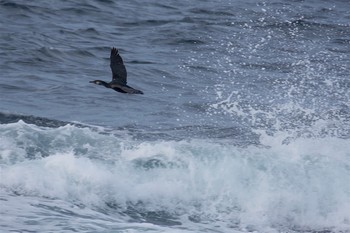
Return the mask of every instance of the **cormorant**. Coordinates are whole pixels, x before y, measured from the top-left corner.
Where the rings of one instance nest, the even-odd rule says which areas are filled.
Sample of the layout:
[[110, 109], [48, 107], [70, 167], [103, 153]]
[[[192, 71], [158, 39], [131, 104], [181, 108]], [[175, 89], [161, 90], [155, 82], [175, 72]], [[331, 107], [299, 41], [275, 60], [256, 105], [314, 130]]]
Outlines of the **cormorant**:
[[111, 50], [110, 61], [110, 65], [112, 72], [112, 81], [108, 83], [104, 81], [98, 80], [90, 81], [90, 83], [92, 83], [105, 86], [106, 88], [110, 88], [118, 92], [124, 93], [135, 94], [143, 94], [143, 92], [139, 90], [133, 88], [127, 85], [127, 72], [122, 59], [120, 55], [119, 54], [117, 49], [113, 47]]

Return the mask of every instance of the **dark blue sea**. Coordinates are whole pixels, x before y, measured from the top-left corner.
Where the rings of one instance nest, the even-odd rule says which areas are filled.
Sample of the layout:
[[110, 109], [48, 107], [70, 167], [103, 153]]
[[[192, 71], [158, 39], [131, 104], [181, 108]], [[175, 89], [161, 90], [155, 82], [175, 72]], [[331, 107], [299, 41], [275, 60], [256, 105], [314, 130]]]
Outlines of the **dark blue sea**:
[[[137, 0], [119, 1], [107, 0], [55, 1], [0, 0], [0, 232], [10, 232], [161, 233], [243, 233], [350, 233], [350, 2], [346, 0], [270, 0], [185, 0], [181, 1]], [[118, 48], [128, 72], [128, 86], [144, 91], [144, 95], [123, 94], [88, 82], [95, 79], [110, 81], [112, 77], [109, 57], [112, 46]]]

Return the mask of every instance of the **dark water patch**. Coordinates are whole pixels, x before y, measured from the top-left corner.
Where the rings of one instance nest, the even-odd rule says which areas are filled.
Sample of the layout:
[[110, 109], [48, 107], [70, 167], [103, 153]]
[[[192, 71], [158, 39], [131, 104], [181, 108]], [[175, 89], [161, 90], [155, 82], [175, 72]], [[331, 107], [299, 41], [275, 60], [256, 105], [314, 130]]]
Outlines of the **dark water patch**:
[[15, 123], [21, 120], [29, 124], [33, 124], [39, 126], [45, 127], [56, 128], [64, 126], [72, 123], [61, 121], [55, 120], [51, 120], [47, 118], [32, 116], [26, 115], [22, 115], [7, 113], [0, 112], [0, 124], [4, 124]]
[[159, 43], [161, 42], [164, 44], [172, 45], [176, 46], [183, 45], [201, 45], [206, 44], [206, 42], [202, 40], [195, 38], [178, 38], [182, 36], [178, 36], [170, 39], [169, 38], [159, 39], [155, 39], [154, 41], [155, 43]]
[[157, 64], [154, 62], [146, 61], [136, 60], [132, 60], [127, 63], [136, 64]]
[[0, 84], [0, 89], [1, 89], [5, 92], [11, 91], [15, 91], [22, 90], [23, 88], [16, 85], [6, 84]]
[[63, 14], [73, 14], [79, 16], [86, 16], [90, 14], [88, 13], [98, 13], [99, 9], [99, 8], [94, 6], [90, 4], [78, 4], [78, 6], [76, 7], [71, 7], [60, 9], [60, 12]]
[[161, 169], [180, 169], [187, 168], [188, 166], [185, 162], [180, 160], [174, 161], [169, 160], [164, 156], [166, 155], [156, 155], [149, 158], [143, 158], [135, 159], [132, 161], [133, 165], [136, 169], [148, 171], [150, 170]]
[[140, 215], [144, 222], [150, 223], [162, 226], [174, 226], [181, 225], [183, 224], [179, 221], [176, 221], [176, 218], [170, 214], [165, 211], [149, 211], [145, 212], [141, 212]]
[[[164, 210], [157, 210], [151, 211], [146, 209], [144, 204], [141, 202], [139, 202], [135, 204], [129, 203], [126, 209], [127, 210], [122, 211], [122, 214], [131, 217], [130, 222], [148, 223], [155, 224], [161, 226], [173, 226], [182, 225], [182, 223], [181, 223], [176, 215], [171, 213]], [[118, 207], [114, 205], [112, 205], [114, 204], [109, 204], [109, 207], [114, 208]]]
[[147, 20], [141, 20], [130, 22], [125, 22], [120, 26], [130, 27], [134, 26], [137, 27], [141, 26], [141, 27], [158, 26], [164, 25], [175, 22], [171, 20], [163, 20], [149, 19]]
[[157, 2], [153, 3], [154, 5], [155, 6], [163, 9], [172, 10], [177, 10], [178, 8], [178, 7], [170, 5], [171, 4], [166, 4], [165, 2], [165, 4], [161, 2]]
[[24, 4], [14, 3], [16, 2], [3, 0], [1, 2], [0, 0], [0, 5], [6, 7], [7, 9], [18, 10], [23, 10], [31, 12], [30, 11], [30, 7]]
[[100, 34], [96, 28], [91, 27], [89, 28], [83, 29], [79, 29], [77, 32], [77, 33], [86, 35], [87, 36], [92, 36], [92, 35], [96, 36], [100, 35]]
[[212, 73], [218, 75], [219, 73], [219, 72], [215, 67], [211, 67], [210, 64], [207, 66], [200, 65], [196, 65], [188, 64], [183, 67], [193, 69], [206, 72]]
[[99, 3], [105, 4], [109, 6], [110, 5], [114, 4], [116, 2], [113, 0], [99, 0]]
[[91, 58], [96, 58], [96, 55], [92, 53], [93, 52], [88, 49], [90, 48], [85, 48], [87, 49], [78, 49], [70, 50], [66, 52], [69, 56], [78, 58], [78, 57], [82, 57], [86, 58], [90, 57]]
[[204, 8], [192, 8], [189, 12], [196, 14], [198, 14], [206, 16], [206, 17], [211, 16], [226, 16], [231, 17], [236, 15], [230, 11], [226, 10], [228, 9], [223, 10], [217, 9], [212, 9], [212, 10]]
[[344, 38], [340, 38], [338, 39], [333, 39], [332, 42], [336, 44], [345, 45], [349, 45], [350, 43], [350, 39]]
[[204, 41], [197, 39], [178, 39], [176, 40], [172, 43], [185, 44], [195, 44], [193, 45], [200, 44], [205, 44], [205, 41]]

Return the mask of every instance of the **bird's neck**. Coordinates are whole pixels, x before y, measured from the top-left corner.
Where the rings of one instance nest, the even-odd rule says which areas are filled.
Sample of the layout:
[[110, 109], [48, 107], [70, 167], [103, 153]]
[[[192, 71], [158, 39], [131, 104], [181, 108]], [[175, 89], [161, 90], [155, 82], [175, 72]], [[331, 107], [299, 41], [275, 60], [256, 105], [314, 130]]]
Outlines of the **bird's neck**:
[[102, 85], [106, 87], [106, 88], [110, 88], [110, 87], [109, 83], [102, 81], [100, 81], [100, 85]]

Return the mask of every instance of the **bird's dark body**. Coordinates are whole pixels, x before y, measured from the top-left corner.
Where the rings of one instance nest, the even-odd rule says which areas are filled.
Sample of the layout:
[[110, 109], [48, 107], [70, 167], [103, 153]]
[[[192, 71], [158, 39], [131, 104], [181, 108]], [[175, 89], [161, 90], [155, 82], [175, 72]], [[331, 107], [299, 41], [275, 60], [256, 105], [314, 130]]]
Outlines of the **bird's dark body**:
[[110, 61], [110, 65], [112, 72], [113, 76], [112, 77], [112, 81], [108, 83], [104, 81], [100, 80], [89, 81], [91, 82], [89, 83], [94, 83], [98, 85], [102, 85], [106, 87], [106, 88], [110, 88], [116, 91], [121, 93], [138, 94], [143, 94], [143, 92], [139, 90], [133, 88], [127, 85], [127, 72], [125, 66], [121, 57], [119, 54], [117, 49], [113, 47], [111, 50]]
[[128, 93], [119, 88], [111, 88], [114, 90], [118, 92], [124, 93]]

